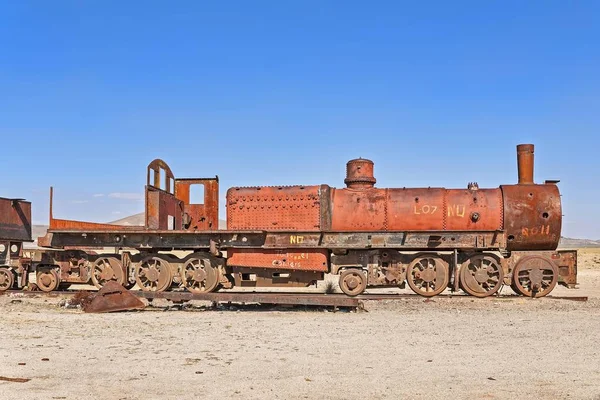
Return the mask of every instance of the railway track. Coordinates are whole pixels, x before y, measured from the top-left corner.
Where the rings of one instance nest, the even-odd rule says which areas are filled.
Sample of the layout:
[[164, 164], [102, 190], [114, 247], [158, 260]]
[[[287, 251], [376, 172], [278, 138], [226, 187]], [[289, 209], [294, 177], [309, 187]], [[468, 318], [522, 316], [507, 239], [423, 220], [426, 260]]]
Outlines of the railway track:
[[[184, 291], [158, 292], [130, 291], [130, 293], [140, 298], [144, 298], [150, 301], [157, 299], [163, 299], [175, 302], [185, 302], [195, 300], [217, 303], [254, 303], [280, 305], [320, 306], [358, 308], [365, 301], [400, 300], [412, 299], [414, 300], [431, 301], [431, 298], [426, 298], [413, 294], [394, 294], [380, 293], [364, 294], [354, 297], [350, 297], [344, 294], [302, 293], [246, 292], [217, 292], [196, 294]], [[81, 291], [72, 290], [47, 292], [37, 291], [17, 291], [10, 290], [0, 293], [4, 295], [19, 294], [29, 297], [38, 296], [50, 297], [73, 296]], [[588, 296], [547, 296], [536, 300], [549, 299], [554, 300], [587, 301]], [[498, 300], [511, 300], [524, 299], [524, 296], [508, 295], [492, 296], [485, 299]], [[435, 298], [471, 298], [471, 296], [460, 294], [440, 294]], [[484, 299], [475, 299], [479, 301], [487, 301]], [[96, 293], [95, 291], [83, 291], [85, 292]]]

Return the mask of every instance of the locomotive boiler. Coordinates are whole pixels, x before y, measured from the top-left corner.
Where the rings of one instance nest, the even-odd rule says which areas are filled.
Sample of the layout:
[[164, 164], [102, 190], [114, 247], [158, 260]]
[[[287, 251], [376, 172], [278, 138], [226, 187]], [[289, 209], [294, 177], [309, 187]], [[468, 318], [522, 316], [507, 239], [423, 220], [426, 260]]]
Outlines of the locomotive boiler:
[[[353, 232], [355, 237], [364, 238], [363, 232], [377, 233], [356, 248], [333, 249], [327, 263], [327, 251], [303, 252], [304, 264], [313, 269], [341, 273], [340, 288], [349, 295], [360, 294], [367, 286], [403, 284], [405, 280], [415, 292], [427, 296], [438, 294], [448, 285], [451, 266], [456, 277], [454, 282], [474, 296], [486, 296], [494, 293], [508, 280], [519, 293], [530, 295], [535, 292], [539, 295], [549, 292], [554, 286], [560, 263], [565, 271], [566, 260], [574, 255], [553, 251], [557, 248], [560, 237], [562, 215], [560, 196], [556, 180], [536, 185], [533, 180], [534, 145], [517, 145], [519, 184], [481, 190], [476, 183], [470, 183], [466, 189], [426, 188], [375, 188], [374, 163], [363, 158], [347, 162], [345, 188], [333, 188], [326, 185], [313, 186], [261, 187], [231, 188], [227, 194], [227, 217], [228, 229], [317, 232]], [[232, 249], [228, 264], [254, 268], [264, 267], [268, 258], [246, 250]], [[513, 271], [522, 278], [507, 279]], [[285, 259], [292, 260], [299, 256], [292, 252]], [[416, 255], [407, 250], [423, 252]], [[522, 253], [536, 250], [542, 253]], [[280, 250], [272, 250], [271, 256]]]
[[[346, 166], [345, 187], [338, 188], [322, 185], [232, 187], [226, 193], [227, 229], [218, 230], [219, 178], [177, 179], [164, 161], [156, 160], [149, 164], [145, 192], [146, 215], [145, 226], [135, 227], [57, 219], [51, 214], [48, 235], [39, 239], [39, 245], [54, 249], [32, 257], [28, 271], [35, 272], [38, 287], [49, 292], [64, 284], [92, 282], [99, 288], [111, 280], [147, 291], [184, 290], [198, 293], [245, 286], [255, 287], [276, 286], [287, 287], [306, 286], [324, 279], [325, 273], [338, 276], [339, 288], [348, 295], [355, 296], [369, 288], [409, 286], [416, 294], [433, 296], [447, 289], [483, 298], [497, 293], [503, 285], [510, 285], [517, 294], [540, 297], [546, 295], [559, 283], [573, 287], [576, 283], [577, 252], [556, 249], [560, 238], [562, 214], [558, 180], [536, 184], [533, 179], [534, 145], [517, 145], [518, 183], [485, 189], [472, 182], [463, 189], [430, 188], [379, 188], [375, 186], [374, 162], [360, 158], [349, 161]], [[204, 197], [196, 204], [190, 203], [193, 186], [201, 186]], [[17, 282], [27, 283], [22, 276]]]

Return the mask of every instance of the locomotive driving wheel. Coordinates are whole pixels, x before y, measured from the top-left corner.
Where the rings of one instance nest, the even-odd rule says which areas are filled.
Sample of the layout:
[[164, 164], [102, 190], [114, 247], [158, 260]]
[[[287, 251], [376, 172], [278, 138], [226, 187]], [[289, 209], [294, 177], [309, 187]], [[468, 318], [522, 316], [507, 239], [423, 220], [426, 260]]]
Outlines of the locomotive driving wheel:
[[366, 276], [361, 270], [357, 269], [345, 269], [340, 275], [339, 286], [342, 291], [349, 296], [356, 296], [360, 294], [365, 290], [367, 283]]
[[504, 277], [504, 273], [502, 267], [494, 257], [483, 255], [475, 255], [462, 264], [459, 278], [461, 286], [466, 293], [478, 297], [486, 297], [494, 294], [501, 288]]
[[202, 293], [214, 291], [219, 283], [220, 277], [218, 267], [213, 266], [209, 259], [201, 257], [193, 257], [186, 262], [182, 268], [181, 273], [182, 282], [187, 290], [194, 293]]
[[4, 268], [0, 268], [0, 292], [5, 291], [12, 288], [14, 284], [14, 275], [12, 271], [10, 269], [3, 267]]
[[57, 289], [60, 283], [60, 278], [58, 272], [54, 269], [48, 269], [42, 270], [37, 272], [36, 279], [36, 284], [40, 290], [46, 292], [50, 292]]
[[91, 276], [93, 284], [98, 288], [101, 288], [110, 281], [116, 281], [123, 286], [125, 279], [125, 275], [123, 271], [122, 263], [116, 257], [103, 257], [96, 260], [92, 268], [92, 272]]
[[136, 282], [141, 289], [141, 290], [151, 292], [158, 292], [166, 290], [172, 284], [172, 274], [168, 262], [158, 257], [149, 256], [143, 259], [135, 268], [135, 276]]
[[512, 288], [519, 294], [530, 297], [541, 297], [545, 296], [553, 290], [557, 283], [558, 279], [558, 269], [554, 262], [546, 257], [538, 255], [526, 256], [519, 260], [513, 271], [513, 277]]
[[449, 264], [437, 255], [426, 255], [415, 258], [408, 267], [407, 274], [407, 281], [411, 289], [416, 293], [422, 296], [429, 297], [435, 296], [445, 290], [449, 281]]

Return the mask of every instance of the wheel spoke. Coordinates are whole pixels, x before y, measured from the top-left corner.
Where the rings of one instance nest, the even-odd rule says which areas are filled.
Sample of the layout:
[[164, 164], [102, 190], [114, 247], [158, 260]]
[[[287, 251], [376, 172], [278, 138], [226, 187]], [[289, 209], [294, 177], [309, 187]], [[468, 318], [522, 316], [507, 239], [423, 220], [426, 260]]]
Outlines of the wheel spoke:
[[503, 270], [497, 259], [490, 255], [478, 254], [471, 257], [464, 263], [460, 269], [459, 278], [461, 288], [469, 294], [478, 297], [486, 297], [492, 295], [498, 291], [501, 286], [503, 278]]
[[449, 278], [448, 269], [448, 264], [437, 256], [432, 256], [418, 257], [412, 261], [407, 270], [406, 277], [408, 284], [415, 293], [428, 297], [436, 295], [442, 292], [447, 286]]
[[558, 269], [552, 260], [542, 255], [529, 255], [519, 259], [513, 271], [514, 280], [512, 285], [514, 290], [518, 293], [525, 296], [530, 296], [541, 297], [546, 295], [552, 291], [556, 285], [558, 278]]
[[181, 273], [182, 282], [185, 288], [191, 292], [199, 293], [208, 292], [215, 290], [219, 283], [219, 273], [217, 268], [213, 266], [209, 259], [194, 257], [187, 261], [182, 270]]

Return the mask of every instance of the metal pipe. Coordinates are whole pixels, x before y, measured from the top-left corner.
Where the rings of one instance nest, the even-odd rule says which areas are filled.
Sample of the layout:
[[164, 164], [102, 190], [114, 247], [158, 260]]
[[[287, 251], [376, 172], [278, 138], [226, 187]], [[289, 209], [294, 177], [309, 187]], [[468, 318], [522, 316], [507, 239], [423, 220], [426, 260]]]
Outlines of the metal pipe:
[[534, 182], [533, 178], [534, 170], [534, 144], [518, 144], [517, 147], [518, 176], [518, 184], [533, 184]]

